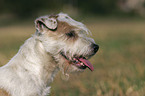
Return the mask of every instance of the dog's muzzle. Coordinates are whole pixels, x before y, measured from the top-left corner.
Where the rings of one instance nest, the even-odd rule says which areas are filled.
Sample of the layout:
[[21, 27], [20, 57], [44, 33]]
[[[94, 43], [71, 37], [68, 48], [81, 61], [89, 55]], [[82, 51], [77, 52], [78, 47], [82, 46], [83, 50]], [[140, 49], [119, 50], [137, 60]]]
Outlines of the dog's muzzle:
[[[88, 68], [92, 71], [94, 70], [94, 68], [92, 64], [88, 61], [89, 58], [90, 56], [91, 58], [91, 56], [95, 55], [99, 48], [99, 46], [93, 43], [91, 46], [91, 54], [87, 55], [89, 56], [77, 56], [78, 55], [71, 57], [71, 60], [68, 55], [64, 54], [64, 52], [62, 51], [60, 52], [61, 56], [63, 56], [70, 64], [75, 66], [81, 69], [85, 69]], [[88, 60], [87, 58], [85, 57], [88, 57]]]

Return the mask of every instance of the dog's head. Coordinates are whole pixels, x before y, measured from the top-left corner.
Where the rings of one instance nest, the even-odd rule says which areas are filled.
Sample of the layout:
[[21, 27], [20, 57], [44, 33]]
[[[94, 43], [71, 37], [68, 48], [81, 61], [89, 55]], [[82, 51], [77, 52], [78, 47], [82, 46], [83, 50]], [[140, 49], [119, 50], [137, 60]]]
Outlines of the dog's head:
[[85, 25], [81, 23], [74, 20], [66, 14], [62, 13], [60, 13], [56, 15], [52, 15], [44, 16], [40, 17], [35, 20], [35, 25], [37, 30], [36, 34], [44, 47], [45, 51], [52, 56], [56, 61], [62, 70], [66, 71], [67, 70], [70, 72], [82, 71], [87, 68], [89, 68], [92, 72], [94, 68], [93, 68], [92, 64], [87, 60], [92, 56], [98, 51], [99, 47], [94, 41], [92, 38], [88, 37], [89, 31], [85, 26]]

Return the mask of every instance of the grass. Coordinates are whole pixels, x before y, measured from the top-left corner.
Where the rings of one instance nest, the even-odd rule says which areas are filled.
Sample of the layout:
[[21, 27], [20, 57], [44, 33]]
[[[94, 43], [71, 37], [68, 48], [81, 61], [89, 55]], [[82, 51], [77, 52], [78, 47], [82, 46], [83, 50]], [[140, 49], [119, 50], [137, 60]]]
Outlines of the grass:
[[[96, 69], [92, 72], [91, 73], [88, 69], [84, 72], [79, 74], [73, 74], [71, 75], [69, 80], [64, 82], [61, 78], [61, 73], [58, 74], [52, 84], [52, 88], [50, 96], [145, 96], [145, 91], [144, 93], [145, 87], [145, 44], [145, 23], [144, 21], [130, 20], [110, 20], [104, 19], [106, 20], [95, 20], [92, 22], [87, 22], [87, 24], [86, 24], [92, 33], [93, 35], [92, 36], [95, 40], [100, 46], [100, 50], [99, 51], [94, 57], [90, 59], [95, 68]], [[35, 31], [33, 26], [29, 24], [23, 25], [19, 24], [21, 25], [13, 25], [4, 27], [0, 27], [0, 66], [1, 66], [7, 63], [14, 54], [16, 54], [19, 48], [24, 42], [27, 38], [31, 36]]]

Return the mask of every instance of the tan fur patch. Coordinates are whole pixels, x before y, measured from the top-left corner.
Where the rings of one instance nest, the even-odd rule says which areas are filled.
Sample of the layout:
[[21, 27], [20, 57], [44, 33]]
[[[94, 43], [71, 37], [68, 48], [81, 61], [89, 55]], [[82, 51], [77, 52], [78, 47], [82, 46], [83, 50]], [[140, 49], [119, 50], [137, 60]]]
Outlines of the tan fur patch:
[[10, 96], [5, 90], [1, 89], [0, 90], [0, 96]]
[[65, 22], [60, 22], [59, 20], [58, 25], [57, 33], [58, 32], [63, 33], [67, 33], [75, 28], [75, 27], [71, 26], [67, 23]]
[[[73, 37], [69, 37], [69, 36], [65, 38], [67, 38], [66, 42], [67, 40], [69, 43], [72, 42], [76, 41], [78, 37], [78, 35], [75, 31], [76, 27], [74, 26], [72, 26], [65, 22], [58, 22], [58, 29], [57, 30], [58, 34], [64, 34], [68, 33], [72, 31], [74, 31], [74, 36]], [[69, 40], [70, 41], [68, 41], [68, 40]]]
[[74, 26], [72, 26], [65, 22], [62, 22], [58, 21], [58, 25], [57, 30], [50, 32], [48, 32], [49, 37], [53, 37], [56, 41], [57, 40], [61, 37], [58, 36], [62, 36], [60, 35], [65, 36], [67, 37], [64, 39], [68, 39], [64, 41], [71, 43], [69, 42], [73, 42], [77, 40], [78, 38], [78, 34], [74, 32], [74, 36], [72, 37], [67, 36], [66, 33], [68, 33], [72, 31], [75, 31], [76, 27]]

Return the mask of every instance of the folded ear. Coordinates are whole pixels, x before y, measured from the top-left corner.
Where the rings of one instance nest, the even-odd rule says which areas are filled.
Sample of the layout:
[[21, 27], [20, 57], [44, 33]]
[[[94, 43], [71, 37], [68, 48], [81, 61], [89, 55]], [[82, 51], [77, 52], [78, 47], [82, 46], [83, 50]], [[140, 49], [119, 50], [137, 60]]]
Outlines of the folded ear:
[[36, 29], [40, 32], [43, 32], [44, 30], [48, 30], [48, 29], [52, 31], [55, 31], [57, 28], [57, 18], [47, 16], [43, 16], [38, 18], [35, 20], [35, 25]]

